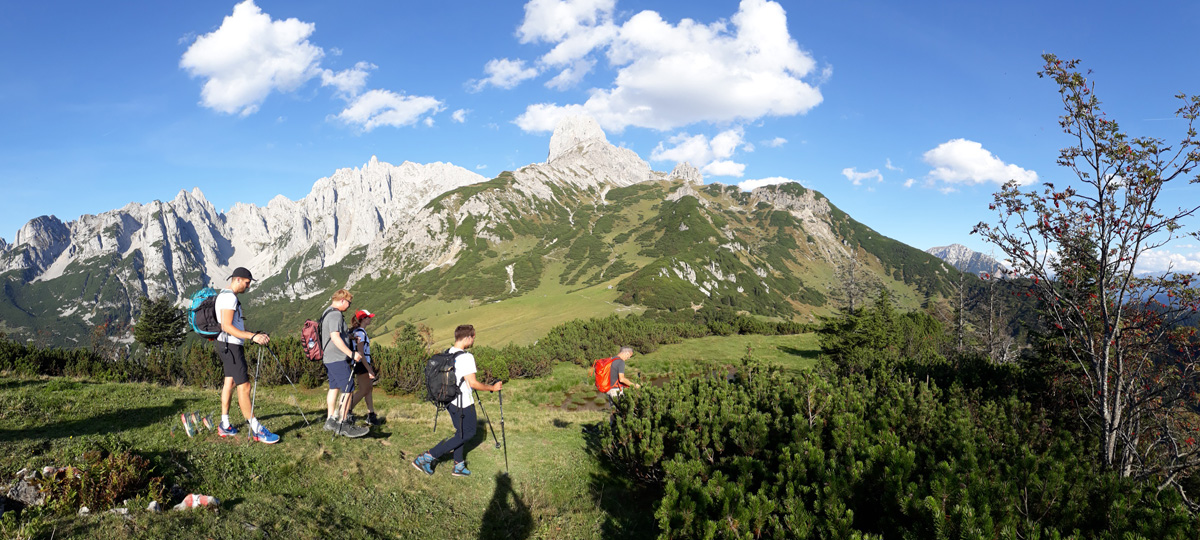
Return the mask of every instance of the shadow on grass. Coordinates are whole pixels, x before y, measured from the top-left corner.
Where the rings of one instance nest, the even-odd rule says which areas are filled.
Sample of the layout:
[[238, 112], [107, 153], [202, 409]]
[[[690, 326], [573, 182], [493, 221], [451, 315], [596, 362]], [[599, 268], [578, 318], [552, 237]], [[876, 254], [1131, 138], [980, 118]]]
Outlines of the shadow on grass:
[[[274, 426], [279, 429], [271, 429], [276, 434], [282, 436], [296, 429], [305, 428], [316, 424], [318, 420], [323, 421], [322, 413], [325, 411], [318, 410], [316, 411], [304, 411], [304, 416], [298, 411], [270, 414], [259, 417], [259, 421], [265, 421], [276, 418], [289, 418], [292, 422], [282, 427]], [[308, 424], [305, 424], [305, 414], [308, 419]]]
[[[469, 462], [469, 453], [487, 439], [487, 432], [489, 428], [489, 424], [485, 419], [477, 417], [477, 421], [475, 434], [469, 439], [462, 444], [464, 460]], [[437, 468], [439, 463], [445, 462], [453, 467], [453, 450], [451, 449], [434, 461], [434, 468]], [[444, 437], [431, 447], [425, 451], [431, 450], [446, 441], [457, 437], [457, 431], [451, 431], [449, 435]], [[439, 415], [444, 419], [449, 416], [448, 411], [440, 411]], [[439, 430], [445, 428], [435, 428], [435, 432]], [[452, 424], [456, 418], [448, 422]], [[441, 426], [440, 422], [436, 425]]]
[[532, 515], [528, 507], [513, 489], [511, 477], [504, 473], [496, 472], [496, 487], [492, 498], [484, 513], [478, 537], [479, 540], [502, 539], [524, 540], [531, 535], [533, 528], [533, 522]]
[[0, 441], [18, 441], [28, 439], [49, 439], [117, 432], [133, 429], [143, 428], [161, 420], [177, 414], [186, 409], [191, 403], [203, 400], [197, 398], [189, 399], [176, 398], [168, 405], [117, 410], [84, 419], [54, 423], [32, 429], [16, 430], [0, 430]]
[[16, 380], [0, 381], [0, 391], [8, 391], [32, 385], [45, 384], [45, 381], [34, 379], [14, 379]]
[[810, 360], [815, 361], [819, 359], [820, 351], [818, 350], [806, 350], [784, 345], [781, 345], [777, 348], [782, 352], [789, 355], [796, 356]]
[[655, 488], [639, 486], [631, 481], [623, 471], [618, 470], [602, 455], [599, 423], [583, 424], [582, 432], [586, 445], [587, 453], [601, 465], [598, 472], [592, 473], [590, 481], [590, 491], [596, 503], [606, 514], [601, 527], [601, 537], [606, 538], [650, 539], [658, 536], [658, 526], [654, 515], [661, 493]]

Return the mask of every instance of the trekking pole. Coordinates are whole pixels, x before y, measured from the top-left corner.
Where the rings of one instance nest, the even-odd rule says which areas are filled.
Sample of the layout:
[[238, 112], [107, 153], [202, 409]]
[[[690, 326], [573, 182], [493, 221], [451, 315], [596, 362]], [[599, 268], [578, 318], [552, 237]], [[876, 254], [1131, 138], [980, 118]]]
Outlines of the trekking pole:
[[259, 371], [261, 364], [262, 352], [261, 347], [258, 352], [256, 363], [255, 377], [254, 384], [252, 388], [252, 401], [251, 412], [252, 416], [256, 416], [255, 410], [256, 398], [256, 393], [257, 383], [259, 376]]
[[501, 444], [495, 435], [493, 425], [485, 410], [483, 406], [477, 390], [475, 390], [475, 401], [479, 406], [481, 410], [484, 414], [492, 434], [495, 445], [496, 448], [500, 448]]
[[506, 468], [506, 474], [508, 474], [509, 470], [507, 454], [506, 438], [505, 431], [505, 425], [503, 411], [503, 398], [502, 389], [498, 391], [499, 396], [500, 412], [501, 417], [502, 437], [504, 441], [504, 452]]
[[[271, 355], [275, 359], [280, 370], [284, 377], [289, 383], [297, 395], [300, 393], [287, 374], [284, 366], [282, 362], [269, 347], [263, 346]], [[300, 407], [298, 399], [297, 400], [297, 407], [305, 422], [306, 426], [311, 425], [307, 419], [302, 407]], [[260, 350], [260, 358], [261, 356], [261, 348]], [[257, 381], [257, 375], [256, 377], [256, 383]]]
[[338, 408], [341, 415], [341, 420], [338, 424], [338, 429], [334, 431], [333, 439], [342, 434], [342, 428], [344, 427], [349, 415], [349, 407], [352, 400], [352, 392], [354, 388], [355, 379], [354, 370], [358, 364], [357, 360], [353, 360], [353, 356], [351, 356], [350, 375], [345, 388], [339, 401]]

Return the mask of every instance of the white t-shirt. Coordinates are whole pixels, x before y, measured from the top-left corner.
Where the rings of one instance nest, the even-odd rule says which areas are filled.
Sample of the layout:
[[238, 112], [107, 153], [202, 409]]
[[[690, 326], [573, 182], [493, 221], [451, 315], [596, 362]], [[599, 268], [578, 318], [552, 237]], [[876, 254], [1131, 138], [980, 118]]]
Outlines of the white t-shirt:
[[[245, 331], [242, 311], [236, 295], [231, 290], [225, 289], [219, 293], [215, 302], [215, 308], [218, 316], [218, 320], [221, 320], [221, 314], [223, 310], [233, 310], [234, 314], [232, 320], [232, 324], [235, 328]], [[222, 331], [216, 340], [233, 344], [243, 344], [244, 340], [230, 335]]]
[[[455, 405], [464, 408], [474, 405], [474, 401], [471, 388], [468, 381], [464, 380], [466, 375], [476, 373], [477, 369], [474, 357], [471, 353], [466, 352], [457, 356], [455, 360], [455, 377], [460, 380], [460, 397], [461, 401], [456, 400]], [[448, 352], [453, 353], [463, 350], [455, 347], [451, 347]]]

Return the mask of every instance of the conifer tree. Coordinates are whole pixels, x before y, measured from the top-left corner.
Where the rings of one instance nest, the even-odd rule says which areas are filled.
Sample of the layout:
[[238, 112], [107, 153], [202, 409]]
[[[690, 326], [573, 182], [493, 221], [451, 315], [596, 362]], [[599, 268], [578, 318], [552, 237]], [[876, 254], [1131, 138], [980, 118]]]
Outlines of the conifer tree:
[[173, 300], [165, 295], [154, 299], [145, 296], [141, 300], [141, 314], [133, 329], [135, 339], [149, 348], [157, 348], [161, 346], [177, 346], [183, 341], [186, 329], [186, 319], [184, 311], [176, 306]]

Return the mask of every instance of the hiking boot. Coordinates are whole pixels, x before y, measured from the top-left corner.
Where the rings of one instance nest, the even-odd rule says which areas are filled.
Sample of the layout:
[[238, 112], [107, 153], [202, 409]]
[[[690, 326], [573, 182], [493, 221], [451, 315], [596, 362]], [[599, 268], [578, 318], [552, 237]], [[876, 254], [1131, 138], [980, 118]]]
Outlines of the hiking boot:
[[466, 468], [465, 462], [455, 462], [452, 472], [452, 476], [461, 477], [467, 477], [471, 475], [471, 471]]
[[239, 431], [231, 425], [228, 427], [218, 425], [217, 432], [220, 437], [229, 437], [237, 435]]
[[411, 464], [416, 468], [422, 471], [428, 475], [433, 475], [434, 471], [432, 466], [434, 459], [428, 452], [426, 452], [417, 457]]
[[369, 428], [360, 426], [355, 426], [347, 422], [340, 425], [336, 430], [337, 434], [350, 438], [359, 438], [364, 436], [369, 432]]
[[330, 431], [336, 431], [338, 428], [339, 421], [338, 423], [333, 417], [327, 417], [326, 421], [325, 421], [323, 429]]
[[370, 412], [367, 417], [366, 421], [369, 425], [373, 426], [377, 426], [382, 425], [377, 416], [375, 412]]
[[277, 434], [272, 433], [260, 424], [258, 431], [251, 430], [249, 434], [249, 438], [254, 441], [262, 442], [268, 444], [274, 444], [278, 442], [280, 438]]
[[354, 413], [350, 413], [347, 417], [345, 421], [346, 425], [354, 425], [358, 418]]

